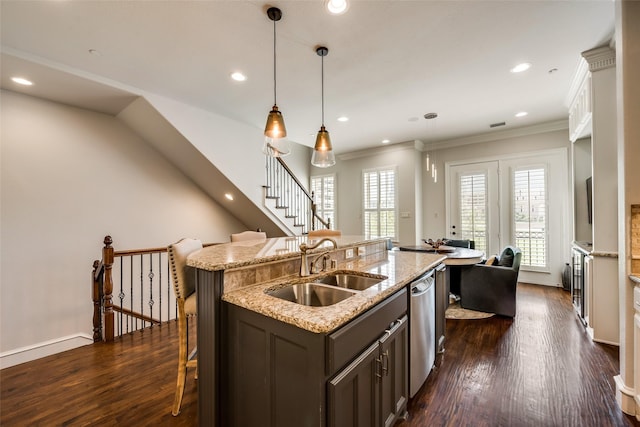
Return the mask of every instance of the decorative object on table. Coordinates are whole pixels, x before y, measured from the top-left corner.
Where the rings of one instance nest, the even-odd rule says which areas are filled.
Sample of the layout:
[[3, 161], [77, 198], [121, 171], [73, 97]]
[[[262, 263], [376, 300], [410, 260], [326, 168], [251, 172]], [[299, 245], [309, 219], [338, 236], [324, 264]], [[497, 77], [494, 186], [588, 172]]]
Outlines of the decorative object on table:
[[446, 311], [445, 314], [446, 319], [461, 320], [469, 320], [484, 319], [489, 318], [494, 316], [494, 313], [490, 313], [478, 311], [467, 309], [460, 307], [460, 302], [458, 301], [449, 306]]
[[444, 245], [445, 245], [445, 241], [441, 239], [439, 239], [435, 241], [431, 239], [423, 239], [423, 242], [431, 246], [432, 248], [437, 249], [441, 246]]

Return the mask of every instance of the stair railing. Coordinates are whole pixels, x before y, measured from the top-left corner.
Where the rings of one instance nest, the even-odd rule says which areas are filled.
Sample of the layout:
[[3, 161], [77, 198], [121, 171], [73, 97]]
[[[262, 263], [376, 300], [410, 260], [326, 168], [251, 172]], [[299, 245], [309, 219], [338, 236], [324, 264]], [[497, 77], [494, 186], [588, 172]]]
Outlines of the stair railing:
[[331, 228], [330, 219], [325, 220], [318, 215], [313, 192], [309, 193], [291, 170], [281, 158], [266, 156], [266, 162], [266, 198], [275, 200], [276, 204], [276, 208], [284, 210], [284, 216], [294, 220], [294, 226], [300, 227], [301, 232], [298, 234], [306, 234], [310, 230], [316, 230], [319, 226], [322, 228]]
[[[104, 341], [109, 342], [114, 341], [115, 337], [161, 324], [177, 318], [177, 307], [169, 270], [167, 247], [114, 251], [112, 236], [106, 236], [103, 242], [102, 259], [93, 261], [92, 278], [93, 322], [93, 336], [94, 342]], [[202, 246], [210, 246], [211, 242]]]

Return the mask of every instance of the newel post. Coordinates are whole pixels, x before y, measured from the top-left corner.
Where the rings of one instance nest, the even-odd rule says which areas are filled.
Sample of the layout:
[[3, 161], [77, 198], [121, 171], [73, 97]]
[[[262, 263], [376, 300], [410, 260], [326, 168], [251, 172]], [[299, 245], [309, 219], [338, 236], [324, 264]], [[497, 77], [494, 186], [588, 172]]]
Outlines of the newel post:
[[92, 277], [93, 322], [93, 341], [96, 342], [102, 341], [102, 312], [101, 308], [102, 296], [102, 285], [101, 287], [102, 279], [102, 263], [98, 260], [94, 260], [93, 264]]
[[104, 267], [104, 293], [103, 297], [104, 305], [104, 340], [111, 343], [114, 339], [114, 316], [112, 296], [113, 289], [112, 270], [114, 259], [114, 250], [112, 246], [112, 240], [111, 236], [105, 236], [104, 240], [103, 257], [102, 256]]

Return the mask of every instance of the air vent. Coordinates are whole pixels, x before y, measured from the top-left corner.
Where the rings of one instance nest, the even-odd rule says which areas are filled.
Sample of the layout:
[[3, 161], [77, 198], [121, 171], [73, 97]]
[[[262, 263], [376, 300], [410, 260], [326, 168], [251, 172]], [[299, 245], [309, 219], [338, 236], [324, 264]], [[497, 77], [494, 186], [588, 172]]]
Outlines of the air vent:
[[494, 123], [489, 125], [491, 129], [492, 128], [498, 127], [506, 125], [506, 122], [500, 122], [498, 123]]

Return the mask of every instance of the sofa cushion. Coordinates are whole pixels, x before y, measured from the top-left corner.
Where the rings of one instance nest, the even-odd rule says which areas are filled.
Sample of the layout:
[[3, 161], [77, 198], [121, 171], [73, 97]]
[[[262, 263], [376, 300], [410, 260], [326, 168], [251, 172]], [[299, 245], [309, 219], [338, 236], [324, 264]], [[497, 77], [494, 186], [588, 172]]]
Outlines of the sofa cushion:
[[498, 266], [511, 267], [512, 267], [514, 258], [514, 254], [511, 248], [506, 248], [500, 256], [499, 260], [497, 264]]

